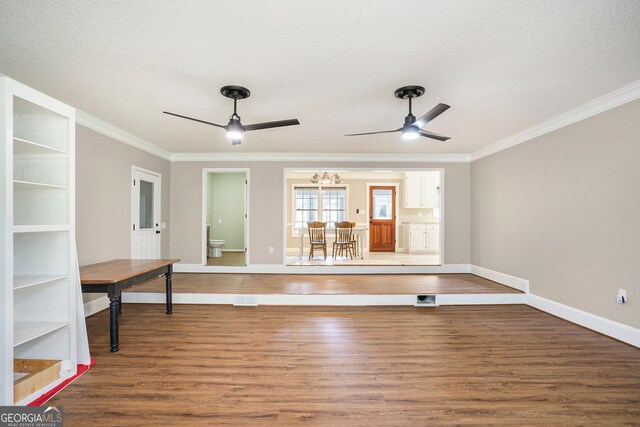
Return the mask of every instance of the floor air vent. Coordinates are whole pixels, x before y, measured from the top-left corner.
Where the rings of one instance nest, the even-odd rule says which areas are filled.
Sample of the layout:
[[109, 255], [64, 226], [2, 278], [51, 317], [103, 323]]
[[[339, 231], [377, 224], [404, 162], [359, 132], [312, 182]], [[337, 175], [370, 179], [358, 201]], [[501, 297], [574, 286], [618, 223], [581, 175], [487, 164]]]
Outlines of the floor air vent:
[[436, 295], [431, 294], [431, 295], [427, 294], [429, 295], [417, 295], [416, 302], [415, 306], [419, 306], [434, 307], [438, 306], [436, 298]]
[[236, 306], [258, 306], [257, 300], [257, 296], [255, 295], [236, 295], [235, 297], [234, 295], [233, 305]]

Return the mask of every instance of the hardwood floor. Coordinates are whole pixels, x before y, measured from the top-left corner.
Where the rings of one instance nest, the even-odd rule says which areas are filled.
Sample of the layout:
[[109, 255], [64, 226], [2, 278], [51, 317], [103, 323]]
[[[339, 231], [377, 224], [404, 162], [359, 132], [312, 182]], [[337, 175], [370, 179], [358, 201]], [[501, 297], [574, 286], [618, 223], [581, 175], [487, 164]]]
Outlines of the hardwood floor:
[[[443, 294], [476, 294], [521, 293], [517, 290], [471, 274], [409, 275], [292, 275], [270, 274], [214, 274], [192, 273], [175, 273], [173, 277], [173, 293], [255, 294], [333, 294], [372, 294], [376, 295], [393, 294], [424, 294], [428, 293]], [[165, 293], [165, 278], [158, 278], [130, 288], [128, 292]]]
[[179, 305], [169, 317], [159, 305], [126, 304], [121, 319], [121, 352], [108, 353], [108, 316], [105, 311], [87, 319], [90, 343], [96, 365], [52, 400], [51, 405], [63, 405], [67, 426], [188, 425], [464, 425], [640, 425], [640, 350], [525, 306], [448, 306], [431, 309], [408, 307], [248, 307]]
[[207, 257], [207, 265], [212, 266], [244, 266], [246, 265], [244, 252], [234, 252], [222, 251], [222, 257]]

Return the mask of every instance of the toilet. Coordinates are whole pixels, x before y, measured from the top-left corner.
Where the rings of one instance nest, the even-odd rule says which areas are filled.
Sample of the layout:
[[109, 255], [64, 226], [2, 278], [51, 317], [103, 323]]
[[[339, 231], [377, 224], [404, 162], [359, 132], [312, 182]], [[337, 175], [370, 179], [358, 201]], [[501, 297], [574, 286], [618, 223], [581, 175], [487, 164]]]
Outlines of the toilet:
[[210, 253], [210, 257], [222, 257], [222, 247], [226, 244], [226, 240], [218, 240], [212, 239], [210, 240], [209, 241]]

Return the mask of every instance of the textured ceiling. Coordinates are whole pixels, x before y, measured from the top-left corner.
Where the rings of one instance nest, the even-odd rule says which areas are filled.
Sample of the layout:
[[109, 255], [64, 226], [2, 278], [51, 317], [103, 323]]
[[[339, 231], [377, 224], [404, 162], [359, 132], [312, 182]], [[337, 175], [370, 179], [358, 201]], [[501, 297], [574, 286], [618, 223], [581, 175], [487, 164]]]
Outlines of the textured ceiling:
[[[474, 1], [172, 1], [30, 1], [0, 0], [0, 72], [172, 152], [398, 152], [469, 153], [640, 79], [640, 0]], [[346, 138], [342, 134], [391, 129], [401, 126], [408, 109], [406, 103], [393, 97], [394, 89], [407, 84], [423, 84], [428, 92], [414, 103], [414, 114], [421, 115], [440, 101], [453, 107], [425, 128], [452, 137], [446, 144], [425, 139], [406, 142], [397, 134]], [[251, 88], [252, 96], [238, 105], [244, 124], [297, 117], [302, 126], [247, 133], [241, 146], [232, 147], [220, 129], [163, 115], [163, 109], [225, 124], [232, 110], [231, 102], [218, 93], [224, 84], [238, 84]]]

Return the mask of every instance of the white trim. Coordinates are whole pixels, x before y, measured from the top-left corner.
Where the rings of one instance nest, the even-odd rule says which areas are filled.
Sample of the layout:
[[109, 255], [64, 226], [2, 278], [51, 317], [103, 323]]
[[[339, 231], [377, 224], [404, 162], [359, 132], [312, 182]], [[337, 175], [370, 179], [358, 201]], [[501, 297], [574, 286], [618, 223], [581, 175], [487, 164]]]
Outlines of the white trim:
[[634, 346], [640, 347], [640, 329], [629, 326], [585, 311], [536, 295], [529, 293], [529, 281], [527, 280], [474, 265], [470, 265], [470, 271], [471, 273], [519, 290], [526, 292], [526, 304], [537, 309], [556, 316], [565, 320], [614, 338]]
[[522, 143], [585, 119], [640, 98], [640, 80], [628, 85], [552, 118], [529, 128], [519, 133], [480, 149], [470, 155], [470, 160], [474, 161], [479, 159]]
[[[312, 294], [308, 295], [294, 294], [250, 294], [251, 297], [255, 298], [257, 305], [304, 305], [327, 306], [415, 306], [417, 294], [367, 295], [350, 294], [346, 295], [332, 295]], [[446, 305], [524, 304], [526, 295], [522, 294], [438, 294], [437, 299], [439, 306]], [[177, 304], [233, 304], [236, 296], [248, 296], [249, 294], [219, 294], [175, 293], [172, 301]], [[165, 293], [149, 293], [123, 292], [123, 303], [152, 303], [165, 304]]]
[[[482, 148], [472, 153], [313, 153], [313, 161], [350, 162], [423, 162], [468, 163], [524, 142], [640, 98], [640, 80], [628, 85], [557, 116], [509, 137]], [[156, 145], [84, 112], [76, 109], [76, 123], [126, 144], [167, 160], [179, 162], [214, 161], [226, 162], [237, 161], [310, 161], [309, 153], [239, 153], [235, 152], [199, 153], [171, 153]]]
[[330, 175], [336, 173], [340, 175], [341, 180], [345, 181], [356, 180], [367, 180], [372, 178], [372, 173], [375, 173], [376, 179], [385, 180], [402, 180], [404, 177], [404, 172], [398, 172], [374, 170], [358, 171], [350, 171], [342, 169], [332, 170], [332, 168], [322, 168], [322, 171], [316, 170], [313, 171], [307, 170], [295, 172], [290, 170], [287, 174], [288, 179], [296, 180], [298, 179], [308, 181], [313, 173], [328, 172]]
[[470, 273], [488, 279], [521, 291], [529, 294], [529, 281], [525, 279], [520, 278], [499, 272], [478, 266], [474, 265], [470, 265]]
[[292, 266], [280, 264], [256, 264], [244, 266], [209, 266], [198, 264], [192, 264], [178, 263], [174, 265], [174, 272], [179, 273], [251, 273], [274, 274], [435, 274], [458, 273], [470, 273], [470, 268], [469, 264], [453, 264], [437, 266], [408, 266], [370, 265], [356, 266], [352, 265], [336, 266]]
[[338, 162], [409, 162], [414, 163], [425, 162], [470, 163], [470, 155], [454, 153], [447, 154], [431, 153], [310, 153], [242, 153], [222, 152], [210, 153], [174, 153], [170, 154], [170, 160], [175, 162], [230, 161], [264, 161], [268, 162], [277, 161], [300, 161], [307, 162], [311, 160], [315, 162], [323, 161]]
[[84, 307], [85, 317], [88, 317], [99, 312], [109, 308], [109, 302], [108, 297], [105, 295], [98, 298], [84, 303]]
[[112, 138], [118, 141], [167, 160], [171, 160], [172, 154], [156, 145], [119, 128], [81, 111], [76, 109], [76, 124], [80, 125]]
[[640, 329], [629, 326], [576, 308], [557, 302], [532, 294], [527, 294], [527, 304], [530, 306], [568, 321], [611, 337], [634, 346], [640, 348]]

